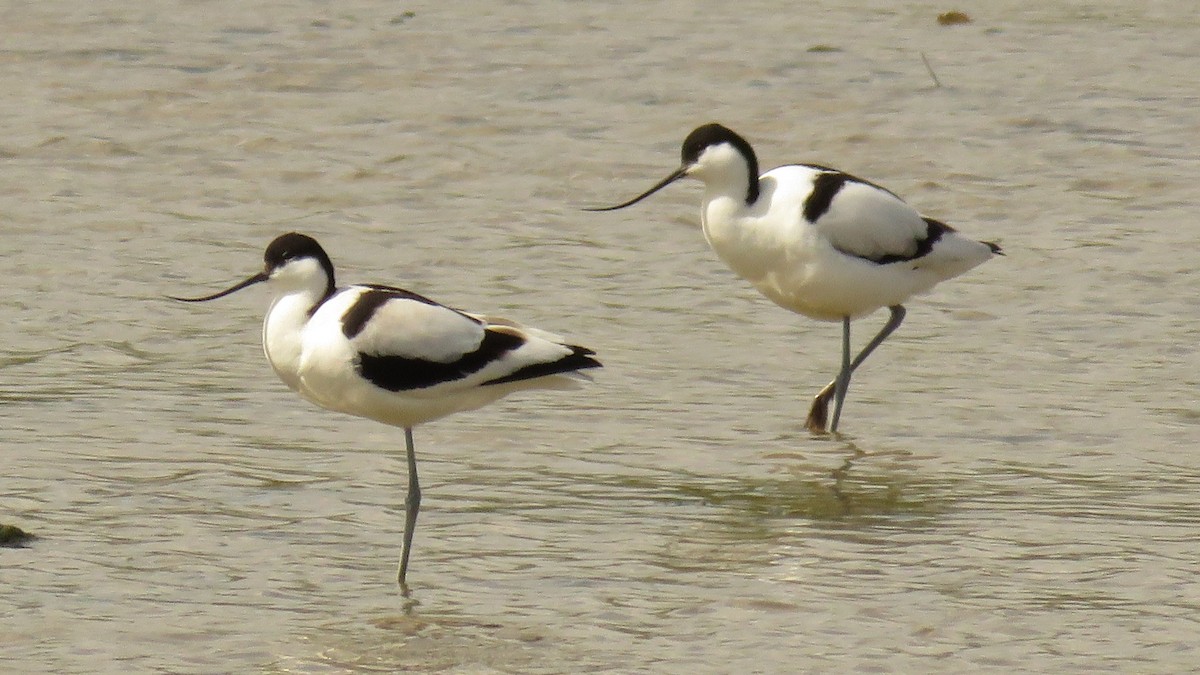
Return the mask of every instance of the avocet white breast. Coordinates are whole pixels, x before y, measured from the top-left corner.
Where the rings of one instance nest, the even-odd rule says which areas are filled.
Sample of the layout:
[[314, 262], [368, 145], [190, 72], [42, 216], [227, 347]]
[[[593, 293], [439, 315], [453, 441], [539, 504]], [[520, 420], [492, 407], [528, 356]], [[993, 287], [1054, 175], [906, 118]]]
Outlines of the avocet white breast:
[[337, 289], [331, 259], [313, 237], [291, 232], [278, 237], [265, 249], [265, 269], [225, 291], [198, 298], [173, 298], [188, 302], [211, 301], [260, 282], [269, 282], [276, 294], [263, 325], [263, 348], [274, 371], [292, 389], [319, 406], [405, 428], [409, 480], [402, 554], [397, 579], [404, 586], [421, 496], [412, 433], [414, 426], [457, 412], [478, 408], [519, 390], [569, 388], [582, 378], [577, 371], [601, 366], [590, 349], [566, 343], [557, 336], [504, 319], [466, 313], [405, 290], [381, 285], [356, 285]]
[[[1002, 253], [997, 244], [968, 239], [947, 224], [922, 215], [895, 194], [866, 180], [821, 165], [803, 164], [781, 166], [758, 176], [758, 160], [749, 142], [731, 130], [715, 122], [694, 129], [682, 144], [682, 166], [644, 193], [617, 206], [587, 209], [606, 212], [631, 206], [682, 177], [693, 177], [705, 185], [700, 219], [705, 237], [720, 258], [764, 295], [786, 309], [819, 320], [843, 322], [842, 364], [838, 376], [815, 397], [805, 424], [811, 431], [824, 433], [831, 396], [836, 401], [829, 432], [836, 432], [851, 374], [901, 323], [905, 314], [903, 302]], [[850, 357], [850, 321], [887, 306], [891, 313], [887, 323], [852, 361]]]

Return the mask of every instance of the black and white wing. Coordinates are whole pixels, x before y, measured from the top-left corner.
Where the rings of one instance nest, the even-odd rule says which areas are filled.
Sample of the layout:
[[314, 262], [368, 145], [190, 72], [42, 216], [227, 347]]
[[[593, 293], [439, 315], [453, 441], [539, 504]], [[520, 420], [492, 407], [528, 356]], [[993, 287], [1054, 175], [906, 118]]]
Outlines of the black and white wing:
[[892, 192], [873, 183], [833, 169], [817, 165], [800, 165], [780, 168], [808, 172], [811, 189], [801, 197], [801, 213], [835, 249], [847, 255], [882, 264], [911, 260], [925, 256], [945, 233], [955, 231], [950, 226], [922, 215]]
[[589, 349], [565, 344], [546, 333], [525, 328], [514, 322], [494, 320], [458, 311], [402, 289], [379, 286], [362, 286], [353, 288], [358, 294], [341, 319], [343, 332], [356, 352], [356, 366], [363, 377], [377, 386], [393, 392], [446, 391], [525, 380], [600, 366]]

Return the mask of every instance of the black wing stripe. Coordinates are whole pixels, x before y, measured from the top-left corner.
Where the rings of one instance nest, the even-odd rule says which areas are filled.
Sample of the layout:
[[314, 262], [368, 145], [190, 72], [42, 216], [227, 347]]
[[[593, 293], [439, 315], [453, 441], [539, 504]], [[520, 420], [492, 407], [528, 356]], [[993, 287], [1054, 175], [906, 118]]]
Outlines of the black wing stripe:
[[480, 346], [474, 351], [463, 355], [457, 360], [450, 362], [440, 362], [395, 355], [376, 355], [359, 352], [357, 365], [359, 372], [364, 378], [383, 389], [395, 392], [422, 389], [463, 378], [482, 369], [489, 363], [524, 344], [522, 337], [505, 332], [488, 330], [485, 334]]
[[371, 290], [363, 292], [357, 300], [347, 310], [341, 319], [343, 333], [348, 339], [352, 339], [361, 333], [377, 311], [389, 301], [394, 299], [409, 300], [433, 306], [440, 306], [440, 304], [430, 299], [403, 289], [387, 286], [372, 284], [363, 284]]
[[834, 199], [849, 179], [847, 175], [840, 172], [824, 172], [816, 175], [813, 179], [813, 187], [811, 192], [805, 200], [803, 207], [803, 215], [810, 223], [814, 223], [828, 211]]
[[491, 385], [530, 379], [552, 375], [572, 372], [583, 369], [601, 367], [600, 362], [593, 358], [594, 351], [586, 348], [571, 345], [572, 353], [554, 362], [533, 364], [522, 368], [508, 375], [485, 382], [484, 385]]
[[813, 189], [803, 205], [803, 215], [810, 223], [814, 223], [827, 212], [836, 196], [847, 183], [856, 183], [868, 186], [898, 199], [901, 198], [891, 191], [873, 182], [824, 165], [816, 164], [799, 164], [802, 166], [819, 172], [813, 179]]
[[873, 257], [853, 254], [845, 251], [841, 252], [879, 264], [887, 264], [915, 260], [929, 254], [935, 245], [945, 233], [956, 231], [951, 226], [931, 218], [923, 218], [926, 224], [926, 236], [915, 241], [916, 249], [912, 254], [886, 254]]

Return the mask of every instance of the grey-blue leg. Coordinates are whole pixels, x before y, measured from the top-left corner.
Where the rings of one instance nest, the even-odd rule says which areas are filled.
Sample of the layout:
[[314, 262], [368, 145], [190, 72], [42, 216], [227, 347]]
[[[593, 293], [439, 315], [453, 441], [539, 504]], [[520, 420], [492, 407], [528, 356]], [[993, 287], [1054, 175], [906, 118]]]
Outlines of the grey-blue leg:
[[847, 392], [852, 370], [850, 352], [850, 335], [851, 321], [849, 316], [843, 318], [842, 363], [841, 368], [835, 382], [835, 406], [830, 428], [831, 433], [836, 432], [842, 409]]
[[406, 588], [406, 574], [412, 546], [412, 540], [420, 505], [421, 498], [414, 447], [412, 428], [405, 428], [408, 470], [409, 476], [408, 489], [405, 504], [405, 527], [403, 537], [403, 548], [398, 570], [398, 582], [401, 586]]
[[[864, 348], [849, 365], [849, 373], [853, 373], [878, 346], [900, 326], [906, 314], [905, 308], [901, 305], [889, 306], [890, 314], [889, 319], [880, 331]], [[828, 384], [815, 397], [806, 422], [806, 427], [815, 433], [823, 433], [825, 429], [829, 402], [835, 395], [842, 372], [839, 377]], [[836, 431], [837, 420], [840, 415], [841, 402], [835, 410], [834, 422], [829, 431]], [[849, 336], [847, 330], [844, 334], [843, 352], [846, 353], [845, 338]], [[849, 374], [845, 380], [848, 387]]]

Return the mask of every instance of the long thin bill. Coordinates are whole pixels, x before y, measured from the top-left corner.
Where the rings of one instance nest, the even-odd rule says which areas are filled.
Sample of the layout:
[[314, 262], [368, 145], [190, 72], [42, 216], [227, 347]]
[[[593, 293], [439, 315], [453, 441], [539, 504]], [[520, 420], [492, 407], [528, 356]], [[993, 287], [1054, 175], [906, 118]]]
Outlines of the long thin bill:
[[167, 296], [171, 299], [186, 302], [203, 302], [217, 299], [231, 294], [252, 285], [263, 282], [268, 280], [268, 275], [264, 271], [252, 276], [230, 288], [214, 294], [206, 296], [194, 298], [187, 298], [172, 296]]
[[611, 211], [621, 209], [635, 204], [641, 201], [675, 181], [685, 176], [687, 171], [686, 167], [681, 167], [672, 173], [648, 190], [640, 195], [628, 201], [614, 206], [602, 207], [584, 208], [583, 211], [596, 212]]

